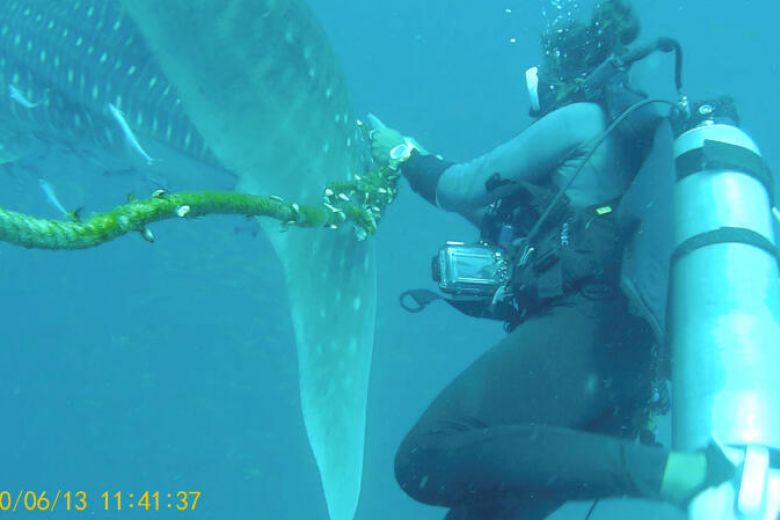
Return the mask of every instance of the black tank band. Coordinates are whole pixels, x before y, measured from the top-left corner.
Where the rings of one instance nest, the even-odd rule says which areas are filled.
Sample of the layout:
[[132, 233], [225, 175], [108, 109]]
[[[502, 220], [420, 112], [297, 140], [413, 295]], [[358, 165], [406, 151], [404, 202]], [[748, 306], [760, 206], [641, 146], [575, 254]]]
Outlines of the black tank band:
[[672, 262], [673, 264], [683, 257], [692, 252], [705, 247], [716, 244], [734, 244], [736, 243], [750, 245], [758, 248], [766, 252], [776, 260], [780, 266], [780, 260], [775, 246], [764, 236], [752, 230], [744, 228], [728, 227], [721, 227], [721, 228], [696, 235], [682, 242], [675, 250], [672, 256]]
[[737, 171], [748, 175], [759, 181], [765, 188], [768, 194], [771, 205], [774, 205], [774, 184], [772, 174], [763, 158], [752, 151], [740, 146], [712, 140], [705, 140], [703, 146], [684, 153], [676, 158], [676, 177], [678, 181], [688, 176], [704, 170], [715, 170], [720, 169]]

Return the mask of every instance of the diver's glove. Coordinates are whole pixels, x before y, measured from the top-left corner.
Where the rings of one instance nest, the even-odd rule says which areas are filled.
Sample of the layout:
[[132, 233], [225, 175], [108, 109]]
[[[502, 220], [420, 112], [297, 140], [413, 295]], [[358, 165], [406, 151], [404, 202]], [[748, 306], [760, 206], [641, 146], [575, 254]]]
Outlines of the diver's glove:
[[736, 476], [737, 468], [719, 445], [715, 441], [711, 441], [706, 448], [693, 452], [671, 452], [668, 457], [661, 484], [660, 494], [662, 498], [686, 510], [697, 497], [708, 489], [717, 487], [725, 482], [733, 480]]
[[393, 169], [399, 169], [409, 182], [412, 189], [436, 206], [436, 190], [439, 179], [444, 171], [453, 163], [445, 160], [440, 156], [431, 155], [413, 138], [406, 136], [395, 130], [386, 126], [374, 114], [369, 114], [368, 118], [371, 128], [368, 134], [371, 142], [371, 153], [375, 162], [381, 166], [388, 166]]
[[413, 138], [404, 136], [398, 131], [385, 126], [370, 130], [369, 135], [371, 142], [371, 153], [376, 163], [382, 166], [389, 166], [394, 169], [396, 169], [411, 157], [413, 152], [426, 153], [419, 144]]

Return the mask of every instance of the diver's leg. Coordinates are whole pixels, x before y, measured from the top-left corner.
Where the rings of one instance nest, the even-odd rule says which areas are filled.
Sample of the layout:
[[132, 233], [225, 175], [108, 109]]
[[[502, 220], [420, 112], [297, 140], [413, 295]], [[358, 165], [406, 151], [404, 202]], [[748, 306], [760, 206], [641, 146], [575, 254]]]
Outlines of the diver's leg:
[[620, 495], [657, 496], [668, 452], [662, 448], [644, 446], [609, 436], [579, 431], [611, 411], [631, 406], [648, 385], [651, 335], [643, 321], [628, 314], [624, 300], [593, 301], [576, 294], [525, 322], [456, 378], [434, 401], [401, 445], [396, 460], [396, 476], [403, 489], [414, 498], [430, 504], [465, 508], [490, 504], [509, 496], [519, 499], [534, 494], [547, 495], [560, 501]]
[[444, 520], [541, 520], [548, 517], [564, 503], [563, 499], [539, 494], [535, 494], [522, 497], [508, 496], [497, 499], [494, 503], [486, 505], [472, 505], [457, 507], [449, 510]]
[[[582, 147], [602, 133], [607, 125], [606, 115], [598, 105], [590, 103], [575, 103], [557, 110], [540, 119], [511, 140], [472, 161], [452, 165], [444, 171], [438, 182], [436, 193], [438, 206], [448, 210], [463, 212], [482, 207], [516, 190], [511, 181], [522, 181], [537, 182], [560, 168], [571, 158], [572, 154], [581, 155]], [[488, 190], [488, 180], [492, 178], [498, 187]]]

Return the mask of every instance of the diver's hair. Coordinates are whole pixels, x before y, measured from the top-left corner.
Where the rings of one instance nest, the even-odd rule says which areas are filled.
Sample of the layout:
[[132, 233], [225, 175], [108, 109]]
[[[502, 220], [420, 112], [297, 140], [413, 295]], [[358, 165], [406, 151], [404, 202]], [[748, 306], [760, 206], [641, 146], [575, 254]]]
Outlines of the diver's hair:
[[570, 21], [566, 25], [552, 27], [543, 33], [541, 39], [544, 52], [544, 68], [549, 81], [567, 83], [586, 75], [613, 54], [619, 53], [638, 37], [640, 25], [629, 0], [600, 0], [594, 9], [589, 25], [576, 21]]

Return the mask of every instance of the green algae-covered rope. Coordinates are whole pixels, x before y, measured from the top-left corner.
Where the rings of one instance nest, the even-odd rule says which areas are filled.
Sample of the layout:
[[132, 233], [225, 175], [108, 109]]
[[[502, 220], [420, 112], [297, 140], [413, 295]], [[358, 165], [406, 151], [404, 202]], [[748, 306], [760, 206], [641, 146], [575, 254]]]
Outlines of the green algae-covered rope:
[[170, 218], [188, 219], [212, 214], [272, 217], [282, 222], [284, 226], [319, 227], [338, 228], [347, 221], [353, 224], [359, 240], [376, 232], [376, 224], [397, 193], [398, 172], [390, 168], [379, 168], [362, 177], [357, 176], [351, 181], [330, 184], [325, 190], [322, 205], [303, 205], [287, 202], [278, 197], [252, 195], [235, 192], [200, 192], [166, 193], [160, 189], [147, 199], [130, 201], [109, 211], [96, 214], [85, 220], [75, 219], [68, 221], [42, 219], [0, 208], [0, 240], [27, 248], [62, 250], [82, 249], [97, 246], [130, 232], [140, 232], [145, 239], [153, 242], [154, 236], [147, 226], [151, 223]]

